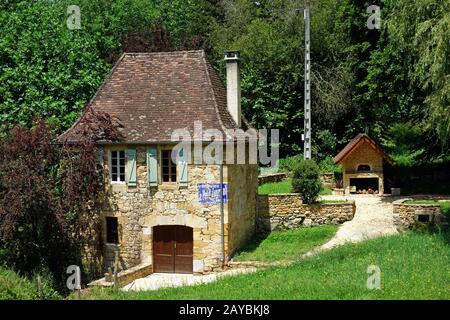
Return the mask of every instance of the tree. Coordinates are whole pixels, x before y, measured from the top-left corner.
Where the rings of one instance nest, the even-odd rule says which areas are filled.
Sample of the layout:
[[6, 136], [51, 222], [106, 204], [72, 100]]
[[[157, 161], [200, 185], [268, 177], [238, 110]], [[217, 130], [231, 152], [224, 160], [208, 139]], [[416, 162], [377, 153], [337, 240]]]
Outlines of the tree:
[[320, 170], [317, 164], [312, 160], [302, 160], [294, 170], [292, 181], [294, 192], [300, 193], [301, 196], [304, 203], [310, 204], [315, 202], [322, 188], [322, 183], [320, 177]]
[[[108, 133], [109, 139], [119, 139], [117, 128], [109, 126], [108, 115], [93, 113], [88, 110], [83, 118], [85, 124], [82, 137], [75, 143], [55, 143], [53, 130], [43, 119], [35, 120], [33, 128], [15, 127], [11, 133], [0, 140], [0, 242], [8, 265], [29, 275], [43, 267], [51, 271], [59, 285], [64, 284], [65, 270], [71, 264], [83, 266], [83, 258], [87, 258], [84, 271], [93, 274], [98, 274], [98, 247], [90, 245], [98, 242], [98, 214], [103, 198], [103, 172], [98, 169], [98, 159], [96, 147], [93, 143], [95, 137]], [[89, 255], [84, 250], [89, 247]]]

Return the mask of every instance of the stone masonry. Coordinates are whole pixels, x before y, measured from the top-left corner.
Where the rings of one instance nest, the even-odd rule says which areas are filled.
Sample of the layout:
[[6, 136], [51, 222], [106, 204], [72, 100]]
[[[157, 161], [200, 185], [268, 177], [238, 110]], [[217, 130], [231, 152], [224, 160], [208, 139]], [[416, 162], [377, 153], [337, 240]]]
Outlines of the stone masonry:
[[299, 194], [273, 194], [271, 195], [258, 195], [257, 223], [259, 232], [263, 232], [296, 228], [303, 226], [312, 226], [324, 224], [340, 224], [346, 221], [352, 220], [355, 213], [355, 202], [316, 204], [309, 205], [303, 204]]
[[409, 229], [413, 227], [418, 224], [418, 215], [430, 215], [430, 223], [443, 224], [445, 220], [445, 216], [441, 213], [441, 209], [439, 205], [427, 204], [414, 204], [406, 203], [407, 199], [403, 199], [393, 202], [393, 212], [394, 222], [398, 230], [402, 230]]
[[[119, 251], [119, 260], [121, 269], [126, 269], [141, 263], [152, 263], [152, 227], [159, 225], [181, 225], [193, 228], [193, 269], [194, 273], [208, 272], [220, 266], [222, 257], [220, 205], [205, 205], [198, 202], [198, 183], [219, 183], [220, 170], [218, 165], [192, 164], [188, 165], [189, 182], [187, 187], [181, 187], [177, 184], [160, 184], [156, 187], [148, 187], [146, 160], [146, 146], [136, 146], [137, 154], [137, 187], [131, 187], [124, 184], [108, 184], [110, 192], [107, 202], [103, 211], [103, 218], [108, 216], [117, 217], [119, 226], [119, 244], [106, 244], [106, 231], [104, 226], [103, 234], [105, 269], [112, 266], [114, 262], [115, 252]], [[257, 183], [257, 167], [253, 165], [224, 165], [224, 183], [228, 184], [228, 201], [224, 206], [225, 255], [228, 259], [247, 239], [253, 235], [255, 224], [256, 193]], [[104, 165], [108, 171], [108, 156], [110, 148], [106, 148], [104, 154]], [[113, 148], [123, 148], [126, 146], [116, 146]], [[162, 145], [157, 148], [168, 148]]]

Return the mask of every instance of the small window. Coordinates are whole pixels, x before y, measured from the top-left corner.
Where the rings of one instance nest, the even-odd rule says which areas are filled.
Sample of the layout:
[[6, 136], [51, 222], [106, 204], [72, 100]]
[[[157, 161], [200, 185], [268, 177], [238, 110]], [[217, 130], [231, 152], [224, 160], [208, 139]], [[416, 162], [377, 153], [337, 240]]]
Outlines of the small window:
[[114, 244], [118, 244], [118, 219], [115, 217], [106, 217], [106, 239], [107, 243]]
[[125, 182], [125, 153], [124, 149], [119, 151], [111, 151], [111, 178], [112, 182]]
[[161, 168], [162, 174], [162, 182], [176, 182], [177, 180], [176, 165], [172, 160], [172, 151], [170, 150], [162, 150], [161, 156], [162, 158]]
[[362, 164], [358, 166], [357, 171], [359, 171], [366, 172], [371, 170], [370, 166], [365, 164]]

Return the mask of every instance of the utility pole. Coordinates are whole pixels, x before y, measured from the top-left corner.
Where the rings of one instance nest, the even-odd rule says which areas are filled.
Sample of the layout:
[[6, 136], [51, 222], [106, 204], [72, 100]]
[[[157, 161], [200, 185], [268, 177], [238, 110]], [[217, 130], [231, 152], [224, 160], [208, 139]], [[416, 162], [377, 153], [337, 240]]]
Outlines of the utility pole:
[[305, 31], [305, 48], [304, 85], [305, 89], [304, 96], [304, 159], [311, 159], [311, 89], [310, 76], [311, 72], [310, 51], [310, 16], [309, 7], [307, 4], [304, 9]]

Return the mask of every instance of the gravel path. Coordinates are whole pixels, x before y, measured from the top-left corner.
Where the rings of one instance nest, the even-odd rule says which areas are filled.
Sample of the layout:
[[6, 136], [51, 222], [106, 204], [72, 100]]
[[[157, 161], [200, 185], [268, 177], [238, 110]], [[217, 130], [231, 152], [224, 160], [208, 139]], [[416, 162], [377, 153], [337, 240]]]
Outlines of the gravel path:
[[354, 200], [356, 205], [356, 211], [353, 220], [343, 223], [338, 230], [336, 234], [331, 240], [312, 252], [305, 254], [310, 255], [318, 251], [329, 249], [347, 242], [359, 242], [365, 240], [382, 236], [397, 234], [398, 232], [394, 225], [393, 216], [393, 204], [394, 198], [369, 195], [351, 195], [349, 196], [323, 196], [324, 199], [334, 200], [336, 199], [341, 200], [343, 199]]

